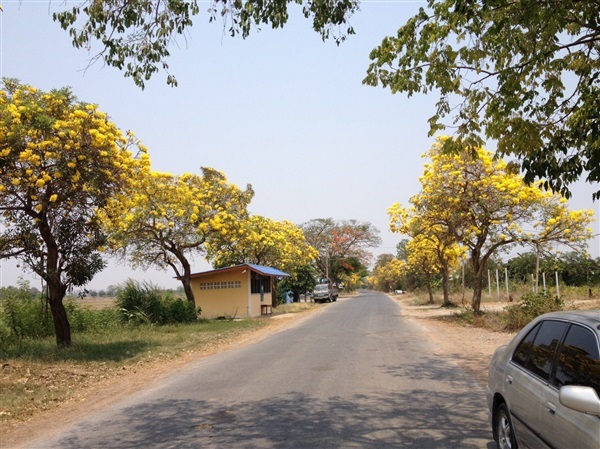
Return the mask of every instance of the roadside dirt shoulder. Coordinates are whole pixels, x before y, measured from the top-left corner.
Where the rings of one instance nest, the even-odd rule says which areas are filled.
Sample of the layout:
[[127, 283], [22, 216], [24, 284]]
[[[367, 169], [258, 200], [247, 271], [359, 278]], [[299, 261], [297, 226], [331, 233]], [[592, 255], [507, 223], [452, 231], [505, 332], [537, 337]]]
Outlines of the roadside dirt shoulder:
[[[489, 360], [498, 346], [507, 344], [514, 337], [515, 333], [497, 332], [468, 325], [461, 325], [442, 320], [444, 318], [457, 313], [457, 309], [442, 308], [438, 305], [412, 305], [410, 297], [397, 296], [390, 296], [401, 304], [402, 316], [408, 317], [417, 321], [428, 330], [428, 337], [436, 345], [438, 349], [435, 355], [452, 359], [484, 386], [487, 382]], [[490, 303], [485, 305], [485, 310], [500, 310], [507, 304], [503, 303]]]

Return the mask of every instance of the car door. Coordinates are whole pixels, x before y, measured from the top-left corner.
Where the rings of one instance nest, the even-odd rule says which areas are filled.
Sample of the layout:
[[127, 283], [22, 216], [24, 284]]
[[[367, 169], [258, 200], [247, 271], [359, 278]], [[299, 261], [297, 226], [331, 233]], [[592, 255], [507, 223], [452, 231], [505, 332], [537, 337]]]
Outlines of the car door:
[[543, 436], [542, 425], [540, 421], [540, 408], [541, 398], [545, 398], [553, 366], [556, 350], [567, 328], [568, 323], [556, 320], [546, 320], [539, 323], [524, 339], [515, 350], [511, 362], [508, 366], [505, 390], [515, 432], [521, 447], [530, 448], [536, 448], [551, 447]]
[[600, 448], [600, 418], [572, 410], [559, 403], [559, 388], [565, 385], [572, 385], [591, 386], [600, 396], [600, 352], [598, 340], [596, 333], [583, 326], [572, 324], [569, 328], [564, 341], [559, 350], [555, 372], [551, 383], [545, 391], [540, 407], [540, 428], [542, 437], [548, 440], [555, 449], [596, 449]]

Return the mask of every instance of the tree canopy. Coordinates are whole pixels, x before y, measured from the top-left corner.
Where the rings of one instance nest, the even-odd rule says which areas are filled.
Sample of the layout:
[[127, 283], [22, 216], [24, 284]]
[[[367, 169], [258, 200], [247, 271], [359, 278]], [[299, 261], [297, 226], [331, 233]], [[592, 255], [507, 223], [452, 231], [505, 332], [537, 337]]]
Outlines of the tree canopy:
[[190, 283], [192, 274], [190, 260], [194, 255], [206, 254], [207, 239], [217, 236], [228, 241], [238, 239], [238, 223], [247, 217], [247, 207], [254, 195], [250, 185], [243, 191], [234, 184], [228, 182], [224, 174], [212, 168], [202, 168], [202, 176], [189, 173], [180, 176], [152, 171], [150, 175], [137, 180], [134, 194], [115, 197], [103, 217], [103, 222], [110, 236], [110, 245], [114, 252], [124, 254], [136, 266], [146, 268], [153, 266], [163, 269], [172, 269], [182, 283], [187, 299], [193, 303], [194, 298]]
[[407, 233], [407, 223], [417, 222], [418, 234], [428, 235], [431, 228], [435, 227], [438, 238], [443, 235], [444, 248], [453, 248], [452, 242], [467, 247], [475, 278], [472, 306], [476, 313], [480, 307], [483, 272], [490, 257], [498, 251], [521, 244], [545, 247], [551, 243], [567, 245], [575, 249], [583, 246], [592, 233], [588, 225], [592, 222], [593, 211], [582, 210], [574, 211], [568, 209], [567, 200], [559, 195], [544, 191], [534, 185], [526, 185], [521, 176], [513, 172], [502, 159], [495, 159], [492, 153], [482, 148], [466, 149], [454, 155], [445, 153], [442, 149], [445, 138], [440, 138], [428, 153], [431, 163], [426, 164], [423, 176], [421, 177], [422, 191], [410, 199], [412, 206], [409, 210], [396, 204], [389, 209], [391, 229]]
[[311, 220], [301, 225], [303, 231], [309, 244], [317, 250], [319, 254], [315, 261], [320, 274], [335, 283], [339, 283], [346, 274], [348, 270], [353, 271], [357, 262], [363, 265], [367, 265], [371, 257], [368, 249], [378, 246], [381, 242], [378, 231], [371, 223], [354, 220], [348, 220], [336, 221], [331, 218], [320, 218]]
[[[423, 8], [399, 29], [396, 36], [386, 37], [371, 54], [372, 62], [363, 83], [374, 86], [381, 85], [394, 93], [401, 92], [408, 94], [437, 92], [439, 96], [435, 113], [429, 120], [431, 135], [449, 126], [455, 130], [454, 139], [445, 142], [448, 151], [483, 146], [485, 137], [498, 141], [498, 156], [514, 155], [520, 160], [528, 183], [543, 178], [546, 185], [569, 197], [568, 185], [583, 176], [591, 183], [600, 182], [600, 4], [598, 0], [581, 1], [489, 0], [482, 2], [463, 0], [428, 0], [428, 8]], [[600, 199], [599, 190], [593, 196]]]
[[237, 231], [235, 239], [229, 238], [225, 235], [217, 235], [210, 239], [208, 247], [208, 258], [213, 261], [215, 267], [223, 267], [245, 263], [250, 263], [271, 266], [288, 273], [293, 277], [297, 270], [311, 263], [317, 255], [317, 251], [308, 244], [302, 231], [299, 227], [288, 221], [276, 221], [263, 216], [253, 215], [236, 224]]
[[[583, 177], [590, 183], [600, 183], [600, 58], [600, 1], [596, 0], [522, 0], [514, 1], [428, 0], [428, 5], [402, 25], [395, 36], [386, 37], [370, 56], [372, 60], [363, 83], [374, 86], [381, 84], [390, 90], [409, 94], [437, 92], [439, 96], [435, 112], [429, 119], [431, 135], [447, 127], [455, 129], [455, 139], [446, 141], [447, 150], [481, 147], [487, 138], [498, 142], [498, 156], [514, 155], [520, 161], [527, 182], [544, 179], [546, 187], [570, 196], [569, 184]], [[70, 34], [74, 46], [96, 52], [92, 58], [124, 71], [140, 87], [162, 68], [167, 74], [167, 84], [177, 85], [176, 79], [169, 71], [167, 60], [178, 36], [184, 37], [201, 11], [198, 1], [116, 0], [97, 1], [84, 0], [69, 9], [53, 14], [53, 18]], [[209, 22], [221, 15], [227, 33], [245, 38], [265, 24], [277, 29], [287, 24], [292, 4], [297, 4], [305, 17], [312, 20], [312, 26], [324, 39], [332, 37], [339, 43], [354, 31], [348, 20], [359, 8], [359, 0], [276, 0], [269, 2], [258, 0], [210, 0], [207, 13]], [[599, 189], [592, 198], [600, 198]]]
[[[177, 85], [176, 77], [169, 73], [167, 59], [170, 54], [170, 47], [174, 45], [178, 36], [185, 36], [191, 26], [195, 17], [202, 12], [198, 0], [172, 0], [165, 2], [158, 0], [140, 0], [132, 2], [125, 0], [84, 1], [64, 11], [53, 14], [53, 18], [69, 33], [76, 48], [99, 48], [92, 60], [101, 60], [107, 65], [125, 71], [125, 77], [131, 77], [137, 85], [143, 88], [146, 81], [162, 68], [167, 74], [167, 84]], [[208, 2], [207, 19], [212, 22], [220, 15], [230, 36], [240, 35], [245, 38], [264, 24], [276, 28], [284, 26], [288, 21], [290, 5], [300, 5], [304, 17], [312, 19], [312, 28], [325, 39], [331, 37], [339, 43], [355, 32], [348, 22], [349, 17], [358, 9], [358, 0], [277, 0], [266, 2], [259, 0], [212, 0]]]
[[67, 346], [71, 344], [71, 332], [63, 301], [64, 296], [70, 288], [87, 284], [105, 265], [100, 254], [107, 239], [98, 219], [98, 212], [104, 209], [113, 196], [131, 191], [133, 179], [150, 167], [144, 148], [132, 134], [124, 135], [95, 105], [77, 101], [69, 89], [63, 89], [43, 92], [13, 80], [4, 80], [3, 88], [0, 92], [0, 214], [0, 258], [16, 257], [45, 281], [58, 345]]

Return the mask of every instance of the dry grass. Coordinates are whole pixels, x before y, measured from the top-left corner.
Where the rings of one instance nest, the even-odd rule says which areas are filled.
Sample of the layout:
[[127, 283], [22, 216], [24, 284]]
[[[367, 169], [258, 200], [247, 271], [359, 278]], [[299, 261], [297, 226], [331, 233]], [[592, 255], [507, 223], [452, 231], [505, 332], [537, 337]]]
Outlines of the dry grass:
[[0, 427], [24, 421], [46, 410], [55, 408], [57, 404], [80, 400], [91, 389], [109, 379], [120, 378], [155, 365], [166, 365], [186, 355], [215, 352], [218, 347], [226, 346], [259, 330], [268, 324], [261, 320], [240, 320], [236, 321], [215, 321], [195, 323], [189, 325], [120, 327], [115, 327], [105, 332], [74, 334], [72, 347], [65, 349], [57, 348], [53, 338], [41, 340], [28, 340], [20, 342], [18, 346], [5, 350], [5, 355], [0, 361]]
[[116, 303], [115, 302], [115, 298], [109, 297], [87, 297], [83, 298], [75, 298], [76, 303], [80, 304], [89, 308], [92, 310], [99, 310], [111, 308], [115, 307]]
[[277, 306], [273, 311], [278, 314], [281, 313], [297, 313], [313, 309], [322, 306], [322, 305], [314, 303], [306, 302], [300, 302], [296, 303], [284, 304]]

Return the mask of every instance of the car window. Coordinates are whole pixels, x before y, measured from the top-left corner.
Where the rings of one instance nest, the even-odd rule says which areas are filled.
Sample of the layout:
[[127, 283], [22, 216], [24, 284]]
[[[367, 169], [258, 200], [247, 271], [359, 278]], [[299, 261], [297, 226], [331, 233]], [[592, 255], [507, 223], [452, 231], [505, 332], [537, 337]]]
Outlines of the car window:
[[549, 380], [552, 367], [552, 362], [559, 343], [569, 323], [558, 321], [548, 320], [542, 322], [541, 326], [535, 337], [530, 353], [525, 363], [524, 367], [528, 370], [545, 380]]
[[538, 331], [541, 326], [541, 323], [539, 323], [531, 330], [519, 344], [515, 350], [513, 354], [512, 361], [519, 365], [524, 366], [530, 353], [531, 348], [533, 344], [534, 339]]
[[590, 330], [578, 325], [571, 325], [560, 352], [555, 378], [553, 383], [558, 389], [564, 385], [576, 385], [589, 386], [595, 389], [600, 397], [600, 356], [596, 336]]

